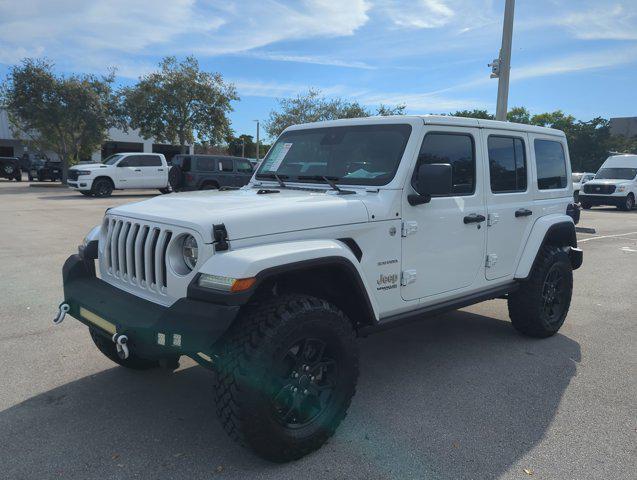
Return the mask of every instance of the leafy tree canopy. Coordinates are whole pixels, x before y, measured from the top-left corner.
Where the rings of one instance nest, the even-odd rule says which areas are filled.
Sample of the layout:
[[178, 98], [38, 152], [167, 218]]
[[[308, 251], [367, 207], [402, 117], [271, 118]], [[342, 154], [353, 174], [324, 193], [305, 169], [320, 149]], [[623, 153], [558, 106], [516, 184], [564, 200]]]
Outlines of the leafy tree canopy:
[[7, 110], [14, 135], [30, 142], [35, 149], [43, 152], [52, 151], [59, 157], [63, 165], [63, 181], [65, 181], [68, 166], [83, 158], [89, 157], [107, 138], [109, 128], [118, 125], [116, 99], [112, 89], [114, 74], [103, 77], [88, 75], [59, 76], [53, 73], [53, 64], [43, 59], [26, 59], [12, 68], [2, 87], [1, 100]]
[[122, 112], [132, 128], [138, 128], [144, 138], [154, 138], [161, 142], [178, 143], [184, 151], [187, 144], [193, 143], [195, 139], [214, 145], [223, 141], [230, 132], [230, 121], [227, 115], [233, 110], [230, 102], [239, 100], [234, 85], [224, 82], [221, 74], [201, 71], [197, 59], [191, 56], [179, 63], [175, 57], [167, 57], [162, 60], [157, 71], [140, 78], [135, 86], [122, 89], [120, 93]]
[[400, 105], [393, 107], [381, 104], [374, 112], [357, 102], [351, 102], [341, 98], [328, 98], [323, 96], [319, 90], [309, 89], [306, 93], [302, 93], [293, 98], [279, 100], [279, 109], [271, 111], [269, 118], [265, 125], [266, 132], [271, 137], [276, 137], [286, 128], [291, 125], [346, 118], [368, 117], [374, 115], [404, 115], [406, 105]]

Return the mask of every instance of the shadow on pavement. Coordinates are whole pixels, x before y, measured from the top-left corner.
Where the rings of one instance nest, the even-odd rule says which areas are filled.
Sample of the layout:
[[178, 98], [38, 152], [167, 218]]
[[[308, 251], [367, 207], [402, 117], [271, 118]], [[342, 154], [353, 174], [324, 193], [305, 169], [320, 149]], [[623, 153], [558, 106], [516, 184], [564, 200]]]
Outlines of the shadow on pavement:
[[0, 412], [0, 463], [7, 478], [214, 478], [363, 478], [394, 479], [417, 478], [494, 478], [502, 474], [543, 438], [580, 359], [579, 344], [561, 335], [543, 341], [518, 336], [508, 322], [460, 311], [374, 335], [360, 341], [362, 359], [359, 386], [348, 416], [332, 441], [317, 453], [288, 465], [274, 465], [263, 461], [229, 440], [215, 419], [211, 387], [214, 375], [197, 366], [171, 373], [161, 371], [135, 372], [115, 367], [54, 389]]
[[37, 197], [41, 200], [76, 200], [89, 201], [107, 200], [108, 198], [121, 199], [142, 199], [154, 197], [160, 195], [159, 191], [157, 193], [121, 194], [115, 193], [110, 197], [101, 197], [99, 198], [95, 197], [85, 196], [77, 192], [73, 192], [72, 194], [66, 195], [45, 196]]

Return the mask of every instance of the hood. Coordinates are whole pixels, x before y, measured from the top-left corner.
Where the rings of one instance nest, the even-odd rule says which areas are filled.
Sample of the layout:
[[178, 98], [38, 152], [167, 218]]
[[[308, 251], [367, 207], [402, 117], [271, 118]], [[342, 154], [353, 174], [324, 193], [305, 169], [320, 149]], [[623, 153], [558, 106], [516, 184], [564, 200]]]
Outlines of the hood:
[[615, 185], [617, 186], [624, 185], [632, 183], [631, 180], [621, 179], [594, 179], [585, 183], [585, 185]]
[[340, 225], [368, 222], [369, 217], [367, 208], [358, 194], [350, 195], [335, 195], [330, 192], [301, 191], [281, 189], [279, 193], [258, 194], [258, 189], [246, 189], [229, 191], [202, 191], [178, 193], [157, 196], [151, 199], [110, 209], [107, 213], [169, 225], [176, 225], [199, 231], [206, 241], [212, 242], [212, 229], [215, 224], [224, 224], [231, 240]]
[[92, 170], [104, 168], [109, 168], [110, 166], [109, 165], [105, 165], [101, 163], [89, 163], [85, 164], [79, 164], [74, 166], [69, 169], [72, 170]]

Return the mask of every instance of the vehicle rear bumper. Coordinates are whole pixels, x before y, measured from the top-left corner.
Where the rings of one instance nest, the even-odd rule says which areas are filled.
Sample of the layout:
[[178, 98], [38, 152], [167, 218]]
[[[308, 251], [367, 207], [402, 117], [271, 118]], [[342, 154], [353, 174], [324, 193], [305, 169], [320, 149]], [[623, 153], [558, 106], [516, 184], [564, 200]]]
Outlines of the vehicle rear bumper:
[[579, 202], [586, 202], [592, 205], [614, 205], [612, 206], [622, 205], [625, 203], [627, 195], [596, 195], [584, 194], [583, 192], [579, 192]]
[[229, 327], [238, 314], [239, 306], [221, 305], [189, 298], [181, 298], [171, 306], [167, 307], [148, 301], [114, 287], [95, 276], [96, 245], [89, 244], [88, 248], [80, 249], [80, 254], [70, 255], [63, 268], [64, 302], [70, 306], [68, 314], [110, 339], [115, 333], [128, 336], [128, 346], [138, 357], [152, 359], [173, 358], [177, 355], [187, 355], [201, 363], [209, 362], [213, 352], [213, 346]]

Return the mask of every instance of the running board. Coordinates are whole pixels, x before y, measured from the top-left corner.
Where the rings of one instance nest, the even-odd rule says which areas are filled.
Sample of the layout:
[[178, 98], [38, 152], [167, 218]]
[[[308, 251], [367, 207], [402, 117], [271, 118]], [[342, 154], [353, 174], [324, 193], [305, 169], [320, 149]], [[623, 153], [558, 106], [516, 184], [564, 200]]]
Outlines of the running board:
[[379, 323], [362, 327], [358, 331], [359, 336], [364, 336], [407, 324], [419, 320], [450, 311], [455, 310], [479, 303], [484, 301], [503, 297], [517, 290], [520, 286], [516, 281], [506, 285], [493, 288], [463, 297], [442, 302], [384, 318]]

